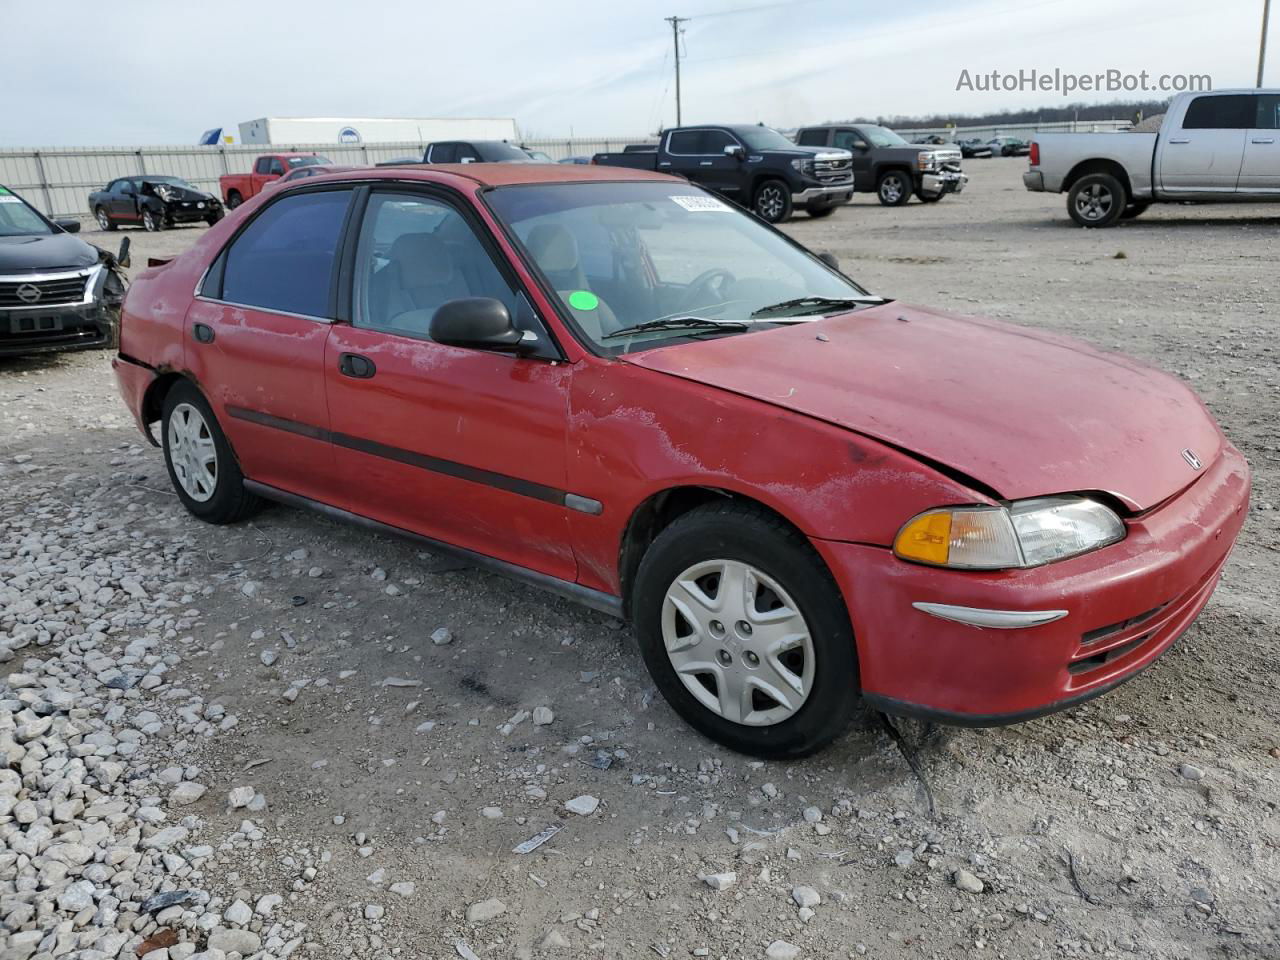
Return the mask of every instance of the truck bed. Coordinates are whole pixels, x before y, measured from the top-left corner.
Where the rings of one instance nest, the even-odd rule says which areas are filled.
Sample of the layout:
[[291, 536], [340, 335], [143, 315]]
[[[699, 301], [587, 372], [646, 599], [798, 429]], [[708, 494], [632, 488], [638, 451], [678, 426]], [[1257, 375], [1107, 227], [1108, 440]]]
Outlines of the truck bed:
[[605, 165], [652, 171], [657, 170], [657, 161], [658, 153], [656, 149], [650, 151], [637, 151], [594, 154], [591, 163], [599, 165]]
[[1066, 178], [1079, 163], [1090, 160], [1111, 160], [1121, 165], [1128, 173], [1134, 197], [1149, 197], [1151, 193], [1151, 168], [1159, 134], [1121, 132], [1117, 133], [1054, 133], [1036, 134], [1033, 138], [1039, 146], [1039, 164], [1036, 168], [1043, 176], [1043, 189], [1048, 192], [1061, 192]]

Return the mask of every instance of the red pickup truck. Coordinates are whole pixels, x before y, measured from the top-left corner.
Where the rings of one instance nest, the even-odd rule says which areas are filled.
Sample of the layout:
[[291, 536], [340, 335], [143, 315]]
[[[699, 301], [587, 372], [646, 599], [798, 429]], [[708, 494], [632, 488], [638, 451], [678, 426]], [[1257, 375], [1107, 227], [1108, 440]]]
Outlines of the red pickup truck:
[[227, 174], [220, 177], [220, 188], [226, 207], [232, 209], [254, 196], [268, 183], [301, 166], [331, 163], [328, 158], [318, 154], [280, 153], [263, 155], [256, 158], [252, 171], [245, 174]]

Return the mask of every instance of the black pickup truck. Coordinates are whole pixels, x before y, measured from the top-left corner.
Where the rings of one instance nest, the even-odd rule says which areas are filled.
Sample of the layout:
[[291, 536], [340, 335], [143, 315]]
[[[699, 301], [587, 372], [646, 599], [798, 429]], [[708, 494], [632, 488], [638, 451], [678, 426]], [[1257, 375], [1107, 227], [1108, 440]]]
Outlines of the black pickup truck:
[[676, 127], [665, 132], [655, 150], [595, 154], [593, 164], [630, 167], [680, 175], [749, 209], [771, 224], [787, 220], [798, 206], [814, 217], [824, 217], [852, 198], [851, 153], [841, 149], [816, 149], [797, 145], [772, 128], [751, 125]]
[[968, 179], [961, 171], [961, 150], [954, 145], [912, 144], [886, 127], [869, 124], [831, 124], [801, 128], [796, 135], [797, 142], [804, 146], [841, 148], [851, 151], [856, 192], [876, 192], [881, 203], [891, 207], [906, 204], [914, 193], [924, 202], [933, 202], [952, 192], [959, 193]]

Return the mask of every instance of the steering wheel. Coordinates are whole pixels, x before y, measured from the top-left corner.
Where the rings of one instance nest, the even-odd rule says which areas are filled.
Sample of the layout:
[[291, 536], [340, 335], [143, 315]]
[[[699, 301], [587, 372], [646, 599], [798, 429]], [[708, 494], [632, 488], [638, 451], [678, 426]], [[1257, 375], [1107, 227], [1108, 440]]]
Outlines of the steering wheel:
[[687, 287], [681, 299], [682, 310], [722, 302], [729, 298], [726, 294], [728, 285], [736, 280], [735, 275], [725, 268], [713, 268], [705, 271], [695, 278]]

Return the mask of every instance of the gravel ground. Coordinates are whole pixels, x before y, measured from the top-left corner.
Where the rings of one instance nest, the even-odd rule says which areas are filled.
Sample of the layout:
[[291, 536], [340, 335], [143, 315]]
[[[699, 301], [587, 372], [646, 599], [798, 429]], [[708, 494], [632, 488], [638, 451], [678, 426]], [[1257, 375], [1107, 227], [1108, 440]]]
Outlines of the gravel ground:
[[[920, 752], [937, 814], [899, 752], [870, 721], [820, 756], [799, 764], [764, 764], [725, 752], [686, 729], [653, 690], [625, 627], [550, 596], [304, 512], [272, 507], [240, 527], [210, 528], [187, 516], [169, 490], [160, 452], [143, 443], [116, 394], [105, 353], [0, 362], [0, 899], [0, 958], [231, 960], [235, 957], [959, 957], [1280, 957], [1280, 735], [1276, 661], [1280, 464], [1275, 265], [1280, 248], [1273, 207], [1159, 208], [1113, 231], [1081, 231], [1068, 223], [1061, 199], [1024, 193], [1017, 160], [972, 161], [970, 190], [937, 204], [884, 210], [867, 196], [825, 221], [798, 219], [787, 229], [882, 295], [1054, 329], [1150, 360], [1191, 381], [1255, 468], [1254, 507], [1216, 596], [1188, 635], [1141, 678], [1080, 709], [1007, 729], [947, 732]], [[135, 261], [181, 250], [200, 235], [201, 227], [133, 236]], [[512, 849], [552, 825], [563, 829], [532, 853]], [[85, 234], [113, 248], [120, 235]]]

